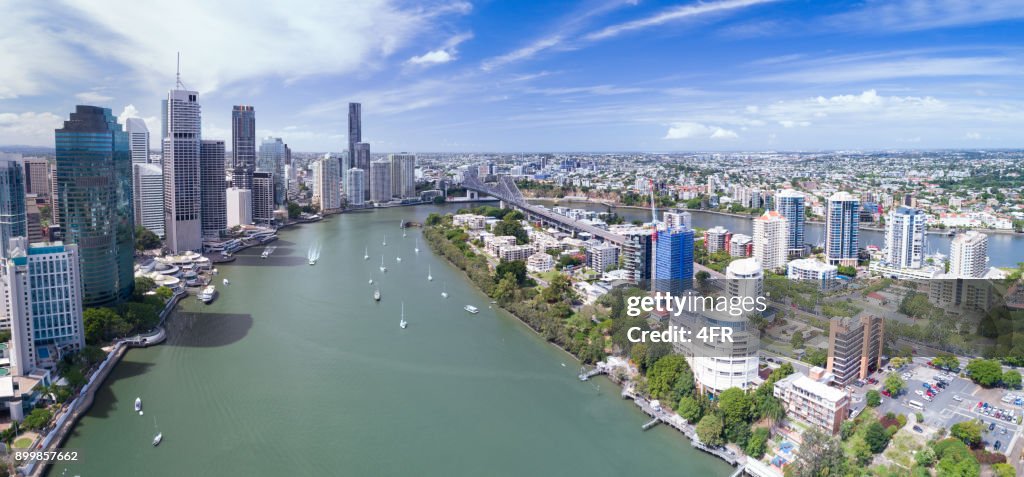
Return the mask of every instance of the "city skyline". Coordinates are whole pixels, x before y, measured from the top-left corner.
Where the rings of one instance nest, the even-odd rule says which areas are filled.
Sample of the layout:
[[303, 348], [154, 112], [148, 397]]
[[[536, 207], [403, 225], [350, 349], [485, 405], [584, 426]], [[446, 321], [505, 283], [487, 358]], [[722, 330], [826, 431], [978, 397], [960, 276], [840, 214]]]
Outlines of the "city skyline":
[[[822, 2], [811, 4], [763, 0], [724, 0], [705, 2], [582, 1], [571, 5], [435, 2], [413, 6], [381, 0], [324, 9], [287, 9], [297, 19], [271, 41], [239, 25], [264, 23], [282, 13], [280, 7], [262, 6], [243, 13], [227, 6], [201, 6], [209, 28], [188, 36], [164, 19], [187, 14], [189, 8], [135, 7], [130, 4], [68, 7], [22, 3], [0, 22], [0, 36], [6, 68], [0, 77], [0, 145], [47, 146], [64, 113], [80, 103], [108, 107], [123, 121], [130, 117], [144, 118], [150, 131], [159, 130], [159, 100], [174, 83], [175, 52], [182, 52], [182, 81], [204, 95], [203, 137], [230, 139], [232, 105], [251, 104], [261, 111], [256, 135], [281, 137], [296, 150], [341, 152], [346, 147], [348, 102], [365, 105], [363, 138], [377, 152], [798, 150], [980, 148], [1021, 147], [1017, 133], [1024, 125], [1024, 97], [1018, 88], [1022, 10], [1018, 2]], [[73, 40], [39, 21], [44, 17], [79, 35]], [[522, 35], [505, 35], [510, 27]]]

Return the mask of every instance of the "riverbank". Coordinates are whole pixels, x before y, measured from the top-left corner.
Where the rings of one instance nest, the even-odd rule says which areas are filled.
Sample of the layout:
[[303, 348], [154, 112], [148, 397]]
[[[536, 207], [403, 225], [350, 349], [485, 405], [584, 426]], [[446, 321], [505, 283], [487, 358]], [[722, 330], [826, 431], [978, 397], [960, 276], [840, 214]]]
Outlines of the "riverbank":
[[[527, 197], [526, 201], [536, 201], [595, 204], [618, 209], [650, 210], [650, 206], [629, 206], [603, 200], [595, 199], [585, 199], [577, 197], [571, 198]], [[707, 209], [688, 209], [682, 208], [691, 212], [697, 212], [736, 218], [753, 220], [757, 216]], [[1024, 236], [1024, 233], [1018, 232], [1012, 230], [976, 228], [978, 229], [957, 229], [961, 232], [969, 230], [974, 230], [988, 234], [1019, 235]], [[928, 229], [925, 233], [945, 236], [949, 234], [949, 229]], [[860, 230], [880, 232], [885, 232], [885, 228], [865, 225], [860, 225]], [[806, 219], [806, 223], [825, 226], [825, 222], [822, 220]]]

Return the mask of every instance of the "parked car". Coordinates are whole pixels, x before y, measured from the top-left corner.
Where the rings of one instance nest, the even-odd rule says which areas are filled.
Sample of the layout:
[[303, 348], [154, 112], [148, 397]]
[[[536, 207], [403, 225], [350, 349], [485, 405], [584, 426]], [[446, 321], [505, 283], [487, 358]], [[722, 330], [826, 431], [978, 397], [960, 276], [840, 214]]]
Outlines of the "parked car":
[[997, 440], [994, 445], [994, 449], [997, 450], [999, 450], [1001, 446], [1001, 442]]
[[922, 434], [923, 430], [920, 426], [916, 425], [914, 425], [913, 428], [914, 431]]
[[953, 398], [954, 400], [958, 402], [962, 402], [963, 400], [964, 399], [957, 395], [956, 394]]
[[995, 423], [991, 423], [988, 429], [990, 430], [988, 431], [992, 431], [995, 427]]
[[891, 397], [891, 393], [887, 390], [882, 390], [881, 393], [882, 395], [887, 397]]

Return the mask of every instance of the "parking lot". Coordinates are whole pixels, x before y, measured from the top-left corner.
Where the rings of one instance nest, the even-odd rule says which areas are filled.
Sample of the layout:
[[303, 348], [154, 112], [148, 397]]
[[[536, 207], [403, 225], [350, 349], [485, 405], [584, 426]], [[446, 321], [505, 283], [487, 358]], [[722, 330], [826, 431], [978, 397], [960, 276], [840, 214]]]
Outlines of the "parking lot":
[[[890, 412], [913, 415], [919, 411], [924, 417], [922, 432], [932, 432], [936, 429], [943, 428], [947, 429], [959, 422], [980, 419], [984, 424], [983, 440], [987, 449], [993, 452], [997, 441], [1000, 445], [999, 452], [1009, 452], [1019, 438], [1021, 431], [1016, 419], [1024, 410], [1020, 406], [999, 402], [1004, 390], [985, 390], [968, 379], [957, 377], [949, 380], [947, 386], [935, 395], [930, 403], [914, 391], [924, 390], [923, 383], [934, 382], [939, 371], [925, 366], [914, 364], [903, 369], [900, 374], [909, 373], [909, 379], [904, 379], [907, 388], [895, 399], [883, 397], [883, 401], [877, 410], [883, 414]], [[979, 401], [985, 402], [990, 406], [1003, 410], [1013, 410], [1015, 418], [1010, 421], [976, 412]], [[859, 389], [857, 393], [863, 396], [867, 389], [881, 389], [881, 383]], [[917, 401], [923, 405], [923, 409], [919, 410], [910, 406], [909, 401]], [[886, 374], [878, 373], [875, 378], [883, 382]], [[857, 405], [862, 408], [864, 404], [862, 399]]]

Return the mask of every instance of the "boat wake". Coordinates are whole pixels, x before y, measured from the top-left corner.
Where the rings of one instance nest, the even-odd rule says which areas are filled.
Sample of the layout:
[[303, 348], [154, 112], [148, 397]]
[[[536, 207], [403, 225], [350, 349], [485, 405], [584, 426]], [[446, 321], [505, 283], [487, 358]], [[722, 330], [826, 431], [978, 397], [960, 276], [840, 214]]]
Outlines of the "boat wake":
[[307, 253], [307, 258], [310, 264], [315, 264], [319, 260], [321, 251], [321, 246], [319, 242], [311, 245]]

